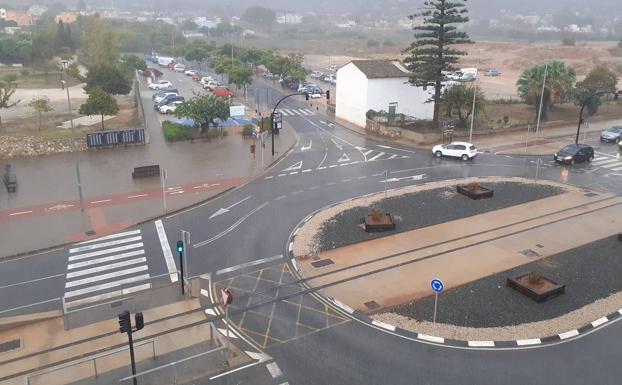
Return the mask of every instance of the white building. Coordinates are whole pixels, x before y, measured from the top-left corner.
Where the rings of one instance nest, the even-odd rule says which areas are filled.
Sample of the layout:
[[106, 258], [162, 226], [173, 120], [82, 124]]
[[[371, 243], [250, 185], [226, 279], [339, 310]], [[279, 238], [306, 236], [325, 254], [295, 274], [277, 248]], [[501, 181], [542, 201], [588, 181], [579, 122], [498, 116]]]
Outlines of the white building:
[[280, 24], [298, 24], [302, 23], [302, 15], [295, 13], [279, 13], [276, 18], [276, 22]]
[[371, 109], [377, 111], [383, 110], [388, 112], [395, 107], [395, 113], [403, 114], [420, 119], [431, 119], [433, 115], [433, 103], [425, 103], [433, 95], [433, 89], [424, 90], [423, 88], [412, 86], [408, 83], [409, 75], [408, 71], [399, 61], [383, 60], [354, 60], [339, 68], [337, 72], [336, 101], [336, 116], [362, 127], [366, 126], [366, 112]]

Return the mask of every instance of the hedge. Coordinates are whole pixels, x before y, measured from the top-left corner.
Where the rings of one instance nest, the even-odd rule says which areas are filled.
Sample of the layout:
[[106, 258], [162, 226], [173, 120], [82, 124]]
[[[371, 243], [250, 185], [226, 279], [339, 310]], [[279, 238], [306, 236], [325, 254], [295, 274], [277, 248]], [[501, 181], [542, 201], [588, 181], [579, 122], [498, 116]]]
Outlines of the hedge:
[[171, 141], [172, 142], [177, 141], [188, 140], [193, 138], [193, 134], [194, 128], [185, 126], [168, 121], [162, 122], [162, 127], [164, 135], [167, 141]]

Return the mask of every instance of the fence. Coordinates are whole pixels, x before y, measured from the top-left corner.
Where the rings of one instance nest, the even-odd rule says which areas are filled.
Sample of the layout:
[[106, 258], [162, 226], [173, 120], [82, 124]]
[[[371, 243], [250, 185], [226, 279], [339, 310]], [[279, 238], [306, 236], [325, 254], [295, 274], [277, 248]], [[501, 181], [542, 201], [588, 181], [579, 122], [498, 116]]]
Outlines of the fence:
[[87, 134], [86, 138], [87, 148], [97, 148], [111, 146], [138, 144], [144, 144], [146, 140], [145, 135], [145, 128], [140, 128], [138, 129], [133, 129], [113, 130], [101, 131]]

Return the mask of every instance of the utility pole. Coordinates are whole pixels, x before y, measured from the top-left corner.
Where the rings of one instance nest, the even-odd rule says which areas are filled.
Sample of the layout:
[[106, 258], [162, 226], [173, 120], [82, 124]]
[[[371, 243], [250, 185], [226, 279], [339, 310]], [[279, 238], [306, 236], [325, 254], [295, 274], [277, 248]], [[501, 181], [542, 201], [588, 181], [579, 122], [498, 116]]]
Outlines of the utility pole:
[[538, 112], [536, 128], [536, 133], [539, 134], [540, 121], [541, 119], [543, 102], [545, 87], [548, 69], [548, 61], [545, 65], [545, 69], [543, 78], [543, 82], [541, 90], [541, 96], [539, 104], [539, 108]]
[[480, 57], [482, 49], [478, 49], [477, 64], [477, 68], [476, 79], [474, 80], [473, 93], [472, 107], [471, 116], [470, 128], [469, 137], [469, 142], [472, 142], [472, 138], [474, 122], [475, 110], [476, 98], [477, 90], [478, 88], [476, 83], [479, 72]]

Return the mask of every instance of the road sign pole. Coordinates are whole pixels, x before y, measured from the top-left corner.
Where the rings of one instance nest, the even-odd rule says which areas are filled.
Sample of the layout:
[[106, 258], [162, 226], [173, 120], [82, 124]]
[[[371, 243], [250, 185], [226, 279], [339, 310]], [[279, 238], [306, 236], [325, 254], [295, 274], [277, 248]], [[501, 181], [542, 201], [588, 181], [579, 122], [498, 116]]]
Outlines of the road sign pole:
[[436, 323], [437, 305], [438, 299], [438, 293], [435, 293], [434, 311], [433, 318], [433, 323]]

